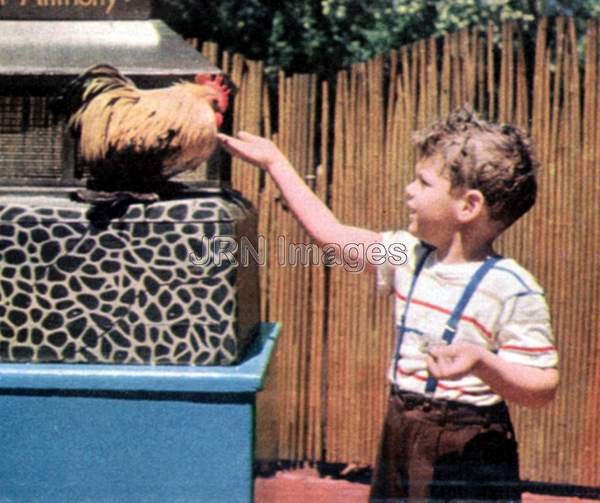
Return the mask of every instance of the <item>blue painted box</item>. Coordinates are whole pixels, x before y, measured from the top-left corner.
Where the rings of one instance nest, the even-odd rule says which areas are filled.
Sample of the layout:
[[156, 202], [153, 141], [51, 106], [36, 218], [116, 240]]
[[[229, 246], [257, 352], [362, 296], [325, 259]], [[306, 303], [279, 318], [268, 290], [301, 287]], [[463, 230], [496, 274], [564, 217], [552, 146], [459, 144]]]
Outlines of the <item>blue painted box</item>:
[[121, 365], [18, 364], [0, 363], [0, 502], [128, 502], [203, 502], [251, 502], [253, 497], [253, 481], [255, 398], [262, 386], [267, 367], [279, 329], [279, 324], [261, 323], [258, 336], [240, 365], [204, 367]]

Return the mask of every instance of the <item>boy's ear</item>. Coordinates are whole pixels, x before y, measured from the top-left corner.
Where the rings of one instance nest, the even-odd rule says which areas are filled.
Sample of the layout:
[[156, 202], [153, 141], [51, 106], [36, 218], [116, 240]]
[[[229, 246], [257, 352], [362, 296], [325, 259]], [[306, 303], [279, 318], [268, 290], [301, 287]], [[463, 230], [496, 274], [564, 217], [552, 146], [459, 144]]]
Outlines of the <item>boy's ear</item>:
[[457, 217], [461, 223], [469, 223], [481, 215], [485, 208], [486, 203], [483, 195], [479, 190], [471, 189], [467, 189], [458, 202]]

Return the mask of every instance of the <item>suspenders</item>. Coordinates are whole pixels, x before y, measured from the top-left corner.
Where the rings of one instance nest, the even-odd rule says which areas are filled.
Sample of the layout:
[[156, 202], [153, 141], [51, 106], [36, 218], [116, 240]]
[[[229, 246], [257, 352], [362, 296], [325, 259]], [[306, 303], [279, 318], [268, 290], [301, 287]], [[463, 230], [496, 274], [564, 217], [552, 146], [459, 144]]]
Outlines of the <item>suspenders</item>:
[[[452, 343], [455, 335], [458, 323], [466, 306], [482, 280], [487, 273], [498, 261], [502, 257], [488, 257], [471, 278], [448, 320], [441, 339], [448, 345]], [[399, 358], [400, 349], [403, 337], [406, 330], [406, 319], [408, 310], [414, 291], [418, 277], [424, 265], [427, 258], [434, 249], [428, 246], [416, 266], [405, 304], [403, 312], [400, 319], [400, 323], [394, 363], [394, 372], [396, 372]], [[432, 395], [437, 386], [437, 381], [431, 374], [427, 379], [425, 391], [427, 395]]]
[[404, 307], [404, 309], [400, 319], [400, 324], [397, 336], [397, 341], [394, 356], [394, 361], [393, 372], [396, 373], [398, 363], [400, 356], [400, 350], [406, 328], [406, 319], [409, 307], [417, 280], [420, 273], [428, 257], [435, 248], [428, 246], [427, 245], [425, 251], [417, 263]]

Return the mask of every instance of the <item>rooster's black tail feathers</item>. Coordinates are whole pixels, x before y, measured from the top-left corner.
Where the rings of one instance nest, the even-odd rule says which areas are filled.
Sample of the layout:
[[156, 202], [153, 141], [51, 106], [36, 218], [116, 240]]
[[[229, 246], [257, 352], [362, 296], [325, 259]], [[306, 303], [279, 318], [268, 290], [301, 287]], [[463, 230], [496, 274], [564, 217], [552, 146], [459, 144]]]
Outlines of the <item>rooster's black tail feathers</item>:
[[77, 77], [70, 82], [55, 96], [50, 101], [49, 105], [52, 112], [56, 117], [65, 116], [69, 116], [81, 107], [84, 102], [84, 94], [88, 91], [85, 102], [89, 102], [96, 96], [108, 90], [119, 87], [134, 85], [132, 81], [123, 75], [115, 68], [107, 64], [96, 64], [83, 72]]

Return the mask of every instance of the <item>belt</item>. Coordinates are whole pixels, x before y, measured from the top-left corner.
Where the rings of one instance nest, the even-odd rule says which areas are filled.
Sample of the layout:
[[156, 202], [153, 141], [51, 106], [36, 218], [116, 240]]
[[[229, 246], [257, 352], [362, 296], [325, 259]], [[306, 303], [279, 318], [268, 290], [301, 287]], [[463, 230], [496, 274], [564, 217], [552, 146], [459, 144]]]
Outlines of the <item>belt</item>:
[[423, 394], [406, 391], [399, 388], [394, 385], [391, 388], [391, 394], [398, 397], [402, 403], [403, 407], [407, 410], [419, 409], [426, 413], [432, 412], [437, 419], [441, 417], [444, 421], [455, 422], [463, 424], [488, 424], [494, 422], [508, 423], [510, 421], [506, 404], [504, 401], [490, 406], [478, 406], [450, 400], [436, 399]]

